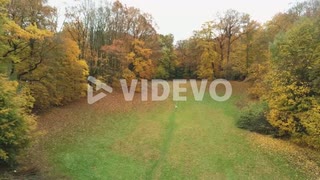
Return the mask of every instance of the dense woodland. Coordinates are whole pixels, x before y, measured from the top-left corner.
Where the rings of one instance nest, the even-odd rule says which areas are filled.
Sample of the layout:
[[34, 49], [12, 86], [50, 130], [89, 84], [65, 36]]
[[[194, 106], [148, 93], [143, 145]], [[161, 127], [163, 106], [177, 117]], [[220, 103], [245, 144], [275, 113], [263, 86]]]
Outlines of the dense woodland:
[[219, 78], [230, 80], [245, 81], [251, 83], [250, 96], [255, 102], [245, 110], [240, 120], [240, 127], [265, 133], [271, 133], [276, 136], [289, 138], [299, 144], [320, 149], [320, 0], [311, 0], [294, 5], [287, 11], [276, 14], [273, 19], [261, 25], [247, 14], [231, 10], [217, 14], [215, 19], [203, 23], [202, 29], [194, 31], [193, 37], [176, 43], [172, 34], [162, 35], [157, 32], [157, 26], [152, 16], [134, 7], [129, 7], [118, 1], [114, 2], [97, 3], [92, 0], [82, 0], [78, 6], [68, 8], [63, 26], [58, 29], [56, 8], [48, 6], [46, 0], [0, 0], [0, 163], [5, 164], [13, 164], [21, 149], [27, 146], [35, 134], [36, 120], [35, 114], [45, 111], [52, 107], [66, 105], [86, 95], [87, 76], [93, 76], [114, 87], [119, 87], [119, 79], [125, 78], [129, 82], [133, 79], [164, 79], [169, 80], [182, 78], [191, 79], [206, 79], [213, 80]]

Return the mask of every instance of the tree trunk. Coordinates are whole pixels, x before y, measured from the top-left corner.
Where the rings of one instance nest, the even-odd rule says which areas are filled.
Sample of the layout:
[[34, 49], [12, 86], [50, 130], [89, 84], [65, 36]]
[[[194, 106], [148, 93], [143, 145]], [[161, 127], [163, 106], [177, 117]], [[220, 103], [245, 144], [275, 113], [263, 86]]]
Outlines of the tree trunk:
[[227, 65], [229, 65], [230, 61], [231, 46], [231, 40], [232, 36], [229, 36], [228, 40], [227, 49]]

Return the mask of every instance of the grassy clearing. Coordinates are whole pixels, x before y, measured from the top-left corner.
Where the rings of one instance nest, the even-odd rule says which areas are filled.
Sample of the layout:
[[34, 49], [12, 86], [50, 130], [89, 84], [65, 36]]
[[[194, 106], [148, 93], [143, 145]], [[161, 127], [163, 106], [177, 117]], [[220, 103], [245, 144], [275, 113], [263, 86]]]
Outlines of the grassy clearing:
[[258, 146], [260, 142], [251, 140], [254, 134], [235, 128], [235, 118], [239, 115], [235, 104], [243, 94], [244, 87], [238, 83], [233, 83], [236, 91], [232, 99], [224, 103], [214, 102], [207, 93], [203, 102], [194, 102], [191, 97], [187, 102], [177, 102], [178, 109], [171, 100], [159, 103], [142, 103], [137, 100], [131, 103], [126, 103], [119, 100], [120, 96], [110, 97], [94, 106], [88, 106], [83, 102], [55, 110], [41, 117], [41, 128], [48, 132], [33, 149], [35, 153], [33, 157], [42, 154], [40, 160], [34, 160], [34, 164], [41, 166], [42, 175], [47, 178], [74, 179], [307, 179], [317, 179], [301, 168], [277, 151], [270, 153], [268, 148]]

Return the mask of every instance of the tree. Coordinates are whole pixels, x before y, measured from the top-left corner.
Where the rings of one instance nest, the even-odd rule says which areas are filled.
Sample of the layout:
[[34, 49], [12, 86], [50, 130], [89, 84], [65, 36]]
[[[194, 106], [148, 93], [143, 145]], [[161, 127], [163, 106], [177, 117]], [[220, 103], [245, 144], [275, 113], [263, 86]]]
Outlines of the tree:
[[285, 34], [278, 36], [272, 48], [273, 56], [273, 68], [269, 77], [269, 82], [270, 86], [269, 93], [265, 95], [270, 109], [267, 117], [269, 121], [273, 126], [278, 128], [283, 135], [288, 135], [295, 138], [299, 138], [302, 142], [314, 147], [319, 148], [320, 146], [320, 132], [318, 127], [320, 126], [320, 96], [318, 88], [320, 84], [318, 84], [320, 74], [319, 70], [314, 67], [319, 67], [320, 61], [320, 54], [318, 53], [320, 48], [319, 33], [319, 23], [308, 19], [302, 19], [291, 29]]
[[36, 125], [35, 117], [29, 114], [32, 107], [33, 99], [30, 95], [29, 91], [25, 88], [19, 88], [18, 83], [14, 81], [10, 81], [2, 75], [0, 77], [0, 164], [7, 164], [11, 165], [16, 162], [16, 158], [19, 154], [29, 143], [33, 135], [34, 130]]
[[17, 1], [12, 1], [9, 6], [8, 17], [5, 22], [4, 27], [6, 35], [3, 39], [7, 44], [8, 48], [0, 55], [4, 58], [10, 63], [10, 78], [21, 80], [23, 76], [33, 71], [39, 67], [39, 65], [43, 63], [41, 48], [44, 47], [40, 44], [47, 38], [52, 37], [52, 33], [50, 30], [55, 28], [55, 24], [51, 21], [55, 13], [55, 9], [44, 5], [44, 1], [37, 0], [30, 3], [27, 1], [15, 2]]
[[191, 39], [180, 41], [177, 43], [176, 52], [178, 61], [177, 65], [178, 77], [181, 78], [197, 78], [197, 70], [199, 53], [197, 52], [196, 43], [195, 39], [189, 38]]
[[176, 57], [177, 59], [174, 49], [173, 41], [174, 43], [174, 38], [172, 34], [168, 34], [170, 35], [160, 35], [159, 39], [161, 46], [161, 57], [158, 62], [157, 67], [156, 78], [165, 79], [171, 79], [175, 77], [176, 63]]
[[317, 17], [319, 16], [320, 12], [320, 1], [318, 0], [309, 0], [307, 1], [301, 2], [297, 2], [293, 7], [288, 10], [288, 13], [291, 14], [295, 15], [296, 17], [300, 17], [305, 16], [310, 18]]
[[200, 40], [199, 45], [198, 43], [198, 48], [200, 48], [202, 52], [200, 56], [200, 60], [197, 68], [197, 72], [198, 78], [203, 79], [213, 80], [214, 78], [214, 65], [218, 55], [217, 54], [212, 48], [213, 46], [213, 42]]
[[18, 31], [22, 34], [24, 34], [24, 31], [16, 26], [8, 17], [8, 12], [6, 8], [9, 2], [5, 0], [0, 0], [0, 46], [1, 48], [0, 52], [2, 56], [0, 56], [0, 67], [6, 67], [3, 70], [0, 68], [0, 165], [12, 165], [16, 162], [16, 158], [19, 154], [29, 143], [33, 134], [36, 124], [35, 117], [30, 114], [34, 99], [31, 97], [30, 92], [27, 87], [21, 87], [18, 82], [14, 81], [10, 81], [5, 74], [9, 74], [6, 72], [7, 68], [7, 57], [2, 55], [7, 54], [10, 49], [9, 45], [6, 43], [8, 30], [9, 27], [16, 27]]
[[206, 79], [213, 80], [216, 73], [215, 71], [220, 71], [218, 70], [220, 69], [215, 67], [219, 67], [218, 57], [218, 53], [216, 52], [215, 47], [213, 28], [213, 24], [212, 22], [208, 22], [202, 25], [202, 29], [199, 31], [195, 31], [193, 36], [194, 40], [196, 43], [196, 48], [198, 53], [197, 62], [197, 71], [196, 71], [198, 78], [202, 79]]
[[271, 21], [268, 21], [265, 25], [266, 32], [268, 39], [268, 40], [271, 44], [279, 33], [284, 33], [290, 29], [291, 29], [294, 24], [299, 18], [299, 17], [294, 14], [284, 13], [278, 13], [273, 17]]
[[126, 61], [130, 64], [129, 65], [128, 69], [133, 72], [138, 79], [146, 79], [151, 80], [153, 76], [154, 70], [153, 60], [151, 59], [150, 58], [152, 53], [152, 49], [145, 48], [145, 43], [142, 41], [136, 39], [132, 41], [131, 52], [128, 53], [126, 57]]
[[42, 111], [52, 106], [64, 105], [82, 97], [86, 95], [87, 83], [86, 79], [88, 75], [88, 67], [85, 61], [78, 59], [80, 52], [76, 42], [62, 35], [58, 35], [48, 41], [45, 47], [51, 47], [51, 50], [46, 52], [43, 56], [44, 62], [39, 68], [25, 76], [23, 84], [27, 84], [30, 88], [33, 96], [35, 99], [35, 109], [41, 111]]
[[217, 32], [218, 36], [218, 40], [220, 43], [221, 50], [222, 52], [225, 44], [226, 44], [227, 48], [226, 52], [226, 60], [227, 64], [229, 64], [232, 45], [235, 41], [239, 39], [243, 32], [242, 33], [243, 20], [246, 16], [234, 10], [227, 10], [223, 15], [219, 14], [218, 15], [218, 22], [215, 24], [215, 28]]
[[11, 1], [8, 7], [9, 13], [9, 17], [18, 25], [23, 29], [24, 29], [31, 25], [36, 27], [40, 29], [45, 29], [50, 31], [55, 32], [57, 25], [57, 10], [51, 6], [47, 5], [47, 0], [11, 0]]
[[[81, 51], [79, 58], [87, 61], [90, 71], [90, 75], [95, 76], [111, 84], [121, 78], [123, 72], [127, 67], [125, 60], [126, 55], [131, 52], [132, 43], [136, 40], [143, 41], [145, 49], [149, 49], [153, 52], [158, 52], [160, 48], [158, 44], [158, 38], [152, 16], [146, 13], [141, 12], [140, 9], [132, 7], [128, 7], [117, 0], [111, 4], [104, 4], [96, 5], [94, 1], [90, 0], [80, 0], [80, 6], [70, 8], [67, 13], [67, 19], [64, 25], [64, 31], [67, 36], [73, 40], [76, 41]], [[160, 53], [151, 53], [151, 59], [159, 59]]]
[[243, 18], [243, 32], [244, 34], [241, 39], [242, 41], [245, 45], [245, 57], [246, 63], [245, 61], [246, 69], [246, 74], [248, 75], [249, 68], [251, 63], [253, 62], [251, 54], [252, 48], [253, 50], [254, 37], [256, 33], [258, 28], [259, 28], [260, 24], [255, 21], [251, 20], [250, 15], [246, 14]]
[[0, 73], [7, 73], [7, 71], [6, 66], [4, 61], [5, 61], [4, 57], [2, 55], [6, 53], [7, 52], [9, 48], [5, 42], [6, 36], [5, 32], [5, 28], [3, 27], [7, 22], [8, 20], [7, 15], [8, 13], [6, 7], [8, 3], [8, 0], [1, 0], [0, 3]]

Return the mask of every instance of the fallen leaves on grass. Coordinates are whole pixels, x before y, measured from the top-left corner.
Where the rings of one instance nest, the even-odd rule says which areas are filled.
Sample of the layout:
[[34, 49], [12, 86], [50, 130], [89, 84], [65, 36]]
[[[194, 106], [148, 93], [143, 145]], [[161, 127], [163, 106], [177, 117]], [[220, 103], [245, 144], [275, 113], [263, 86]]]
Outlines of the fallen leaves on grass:
[[254, 144], [260, 148], [265, 149], [266, 152], [277, 153], [279, 153], [285, 157], [294, 165], [301, 169], [309, 175], [313, 177], [315, 177], [315, 179], [319, 179], [320, 175], [320, 152], [313, 150], [301, 147], [286, 141], [278, 139], [275, 139], [271, 137], [253, 133], [249, 134], [249, 138]]

